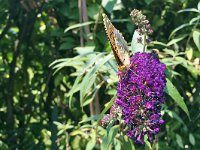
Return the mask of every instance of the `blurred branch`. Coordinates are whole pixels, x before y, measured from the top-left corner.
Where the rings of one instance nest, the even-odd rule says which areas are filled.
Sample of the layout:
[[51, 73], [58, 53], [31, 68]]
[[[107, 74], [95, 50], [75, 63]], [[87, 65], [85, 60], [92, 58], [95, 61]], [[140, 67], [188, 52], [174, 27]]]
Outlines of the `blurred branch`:
[[[82, 0], [78, 0], [78, 4], [79, 14], [79, 23], [80, 23], [84, 22], [82, 20], [82, 15], [81, 17], [82, 13]], [[80, 27], [80, 44], [82, 48], [84, 45], [84, 40], [83, 33], [83, 29], [84, 28]]]
[[[79, 23], [89, 22], [88, 21], [87, 10], [86, 1], [87, 0], [80, 0], [78, 1], [79, 15]], [[96, 107], [98, 112], [100, 112], [99, 105], [98, 91], [97, 94], [95, 96], [95, 105], [93, 101], [89, 104], [90, 112], [91, 116], [95, 114], [96, 113], [94, 109], [94, 104], [95, 106]], [[84, 42], [83, 27], [80, 27], [80, 43], [82, 47], [84, 46]], [[84, 30], [86, 35], [88, 35], [90, 33], [89, 26], [90, 25], [86, 25], [85, 27], [84, 25]], [[90, 41], [88, 40], [90, 39], [86, 38], [87, 41]]]
[[[83, 23], [88, 22], [87, 10], [86, 1], [87, 0], [80, 0], [78, 1], [79, 15], [79, 23]], [[87, 35], [90, 33], [89, 26], [89, 25], [85, 25], [87, 26], [81, 27], [80, 28], [80, 43], [83, 48], [84, 44], [84, 36], [83, 27], [85, 32], [86, 36]], [[86, 38], [87, 41], [90, 41], [88, 40], [90, 39]]]
[[93, 30], [93, 34], [95, 34], [97, 29], [98, 23], [101, 17], [102, 11], [103, 9], [101, 5], [99, 10], [97, 19], [95, 21], [94, 29]]

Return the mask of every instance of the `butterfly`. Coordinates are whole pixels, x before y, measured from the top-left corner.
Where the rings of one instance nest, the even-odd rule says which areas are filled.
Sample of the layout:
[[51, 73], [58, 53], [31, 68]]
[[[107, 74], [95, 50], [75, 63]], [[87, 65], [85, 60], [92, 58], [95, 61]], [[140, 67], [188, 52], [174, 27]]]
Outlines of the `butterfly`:
[[128, 45], [121, 33], [117, 30], [108, 18], [107, 15], [103, 14], [103, 20], [105, 28], [110, 44], [115, 58], [119, 67], [118, 69], [121, 71], [125, 69], [129, 68], [130, 62], [129, 50]]

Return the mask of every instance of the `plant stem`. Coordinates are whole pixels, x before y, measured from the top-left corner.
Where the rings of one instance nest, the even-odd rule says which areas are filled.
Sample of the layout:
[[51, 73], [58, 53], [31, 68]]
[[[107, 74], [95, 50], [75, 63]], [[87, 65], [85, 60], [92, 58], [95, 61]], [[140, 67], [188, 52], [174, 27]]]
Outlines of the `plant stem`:
[[146, 49], [146, 38], [147, 36], [145, 32], [144, 36], [144, 40], [143, 47], [144, 45], [143, 50], [144, 53]]

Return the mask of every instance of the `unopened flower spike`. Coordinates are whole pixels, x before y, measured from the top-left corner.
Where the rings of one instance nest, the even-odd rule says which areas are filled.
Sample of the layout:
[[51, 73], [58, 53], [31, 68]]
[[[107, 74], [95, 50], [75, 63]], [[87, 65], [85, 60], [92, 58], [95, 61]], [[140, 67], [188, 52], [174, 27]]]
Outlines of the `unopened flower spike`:
[[146, 18], [146, 16], [142, 14], [142, 12], [136, 9], [135, 9], [131, 12], [130, 16], [131, 16], [134, 23], [138, 28], [136, 30], [140, 36], [139, 38], [138, 36], [137, 42], [143, 44], [144, 46], [144, 50], [142, 51], [146, 51], [145, 50], [146, 45], [150, 43], [151, 39], [149, 38], [149, 34], [150, 36], [153, 32], [153, 31], [149, 22]]
[[138, 33], [142, 35], [146, 34], [149, 35], [153, 33], [153, 31], [149, 22], [146, 18], [146, 16], [141, 13], [142, 12], [136, 9], [135, 9], [131, 12], [130, 16], [131, 14], [132, 19], [136, 26], [138, 26], [138, 30], [137, 28]]

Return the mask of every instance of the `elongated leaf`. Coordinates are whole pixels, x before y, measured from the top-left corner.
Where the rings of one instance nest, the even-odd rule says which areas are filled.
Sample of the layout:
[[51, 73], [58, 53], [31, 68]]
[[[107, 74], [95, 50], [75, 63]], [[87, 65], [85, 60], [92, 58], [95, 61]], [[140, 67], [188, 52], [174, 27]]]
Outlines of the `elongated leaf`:
[[187, 107], [183, 99], [176, 88], [174, 86], [171, 81], [167, 78], [166, 91], [166, 92], [170, 97], [171, 95], [171, 97], [181, 108], [187, 115], [190, 119], [190, 117], [189, 112]]
[[177, 38], [173, 39], [167, 43], [167, 47], [168, 46], [172, 45], [182, 40], [186, 37], [187, 37], [187, 35], [183, 35]]
[[159, 41], [152, 41], [151, 44], [159, 45], [166, 46], [164, 47], [168, 46], [166, 44]]
[[81, 79], [81, 76], [77, 76], [77, 77], [73, 85], [73, 86], [68, 94], [69, 98], [69, 107], [71, 110], [72, 106], [72, 98], [74, 93], [80, 90], [80, 85], [79, 87], [80, 84], [79, 83]]
[[126, 135], [122, 137], [122, 149], [127, 150], [135, 150], [135, 145], [134, 147], [133, 141], [130, 140], [130, 137], [129, 139]]
[[83, 69], [82, 73], [84, 73], [91, 67], [96, 63], [96, 61], [103, 57], [104, 57], [105, 53], [100, 53], [95, 56], [92, 56], [92, 59], [89, 60], [89, 62], [87, 62], [87, 64], [85, 68]]
[[189, 136], [189, 140], [192, 145], [195, 145], [195, 139], [193, 135], [193, 134], [190, 133]]
[[121, 144], [120, 140], [119, 140], [115, 138], [114, 141], [114, 142], [113, 146], [115, 150], [121, 150], [122, 148], [121, 149]]
[[187, 12], [195, 12], [200, 13], [200, 10], [199, 10], [195, 8], [187, 8], [189, 9], [185, 9], [178, 11], [178, 13]]
[[168, 115], [172, 118], [174, 118], [178, 121], [185, 126], [185, 124], [181, 117], [179, 117], [176, 113], [176, 112], [170, 110], [165, 110], [167, 114], [168, 112]]
[[94, 99], [102, 84], [103, 83], [101, 83], [97, 85], [91, 93], [93, 93], [91, 97], [91, 98], [88, 99], [84, 101], [83, 106], [85, 106], [91, 103], [93, 99]]
[[193, 38], [194, 42], [199, 50], [200, 50], [200, 31], [198, 30], [194, 30], [193, 33]]
[[119, 125], [114, 125], [116, 126], [111, 127], [107, 134], [105, 135], [102, 142], [101, 147], [102, 150], [108, 150], [111, 145], [114, 138], [118, 132], [119, 128]]
[[188, 26], [190, 26], [194, 24], [185, 23], [187, 24], [183, 24], [176, 28], [172, 31], [169, 37], [170, 40], [172, 36], [173, 35], [178, 31]]
[[200, 2], [199, 0], [197, 7], [200, 12]]
[[92, 21], [88, 21], [90, 22], [86, 22], [77, 24], [70, 26], [64, 30], [64, 32], [68, 32], [68, 31], [73, 29], [78, 28], [89, 25], [95, 23]]
[[105, 107], [102, 112], [101, 112], [97, 121], [97, 127], [100, 121], [103, 117], [103, 116], [108, 110], [108, 108], [109, 110], [112, 105], [114, 101], [115, 97], [115, 95], [109, 102], [105, 104]]
[[192, 24], [200, 19], [200, 16], [198, 16], [193, 18], [192, 18], [189, 23], [190, 24]]
[[80, 87], [81, 85], [80, 90], [80, 102], [82, 108], [83, 106], [83, 102], [84, 104], [86, 94], [90, 91], [90, 89], [94, 84], [96, 79], [96, 75], [94, 72], [93, 74], [91, 73], [92, 71], [88, 73], [87, 73], [83, 80], [83, 82], [82, 80]]
[[94, 121], [98, 119], [99, 115], [95, 115], [93, 116], [92, 116], [82, 120], [83, 121], [78, 122], [81, 123], [79, 124], [91, 121]]
[[96, 77], [96, 73], [102, 66], [103, 65], [113, 56], [111, 55], [107, 55], [107, 56], [102, 58], [98, 60], [96, 64], [86, 75], [83, 80], [81, 84], [80, 97], [81, 106], [83, 106], [84, 100], [85, 100], [84, 98], [86, 97], [84, 97], [86, 93], [88, 93], [90, 89], [92, 86], [93, 85], [94, 85]]
[[147, 134], [144, 135], [145, 149], [152, 150], [152, 148], [150, 142], [149, 143]]
[[94, 146], [95, 148], [96, 140], [96, 136], [95, 132], [93, 132], [89, 135], [91, 136], [91, 140], [87, 143], [86, 150], [93, 150]]
[[113, 9], [115, 4], [116, 4], [117, 0], [102, 0], [102, 3], [101, 4], [108, 13], [111, 13]]
[[86, 46], [84, 47], [79, 47], [73, 48], [80, 54], [84, 54], [89, 52], [93, 52], [95, 48], [95, 46]]
[[179, 147], [184, 148], [182, 139], [180, 135], [178, 134], [176, 134], [176, 141], [179, 146]]

